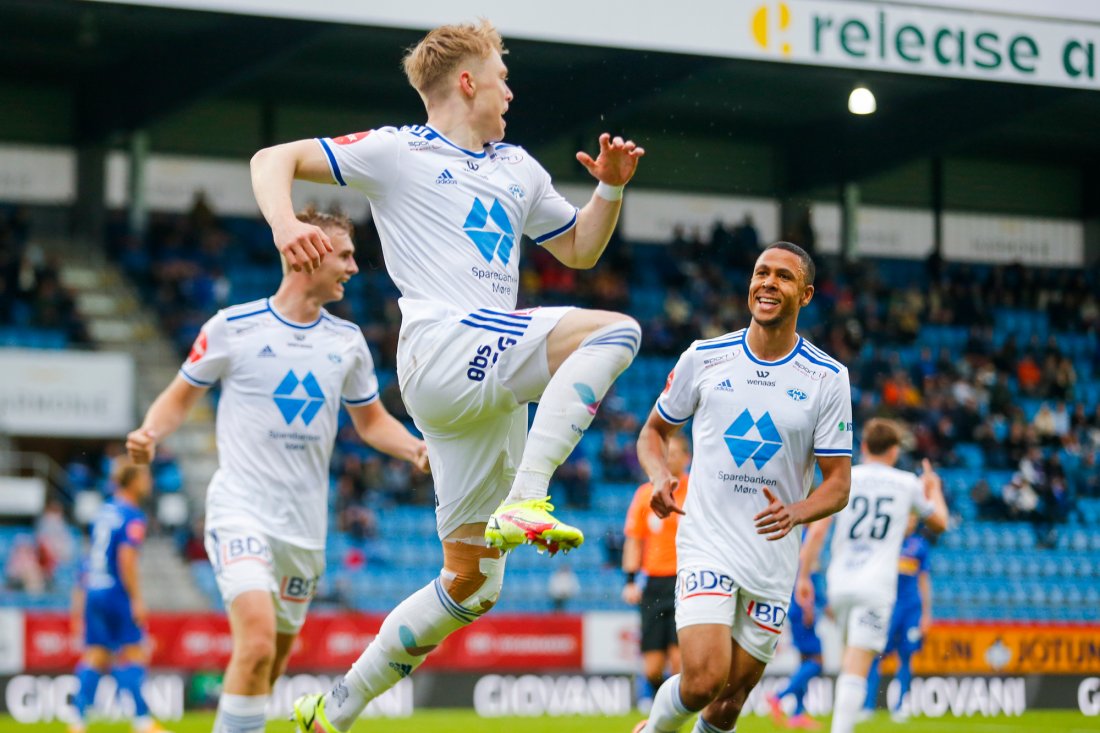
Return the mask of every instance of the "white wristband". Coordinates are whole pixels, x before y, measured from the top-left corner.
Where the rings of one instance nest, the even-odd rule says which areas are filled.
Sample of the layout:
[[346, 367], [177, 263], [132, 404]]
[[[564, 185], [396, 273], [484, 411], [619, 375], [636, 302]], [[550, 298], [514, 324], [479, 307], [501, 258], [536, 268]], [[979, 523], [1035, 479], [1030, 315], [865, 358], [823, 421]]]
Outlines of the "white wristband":
[[608, 201], [618, 201], [622, 199], [625, 185], [613, 186], [600, 181], [597, 186], [595, 191], [596, 195]]

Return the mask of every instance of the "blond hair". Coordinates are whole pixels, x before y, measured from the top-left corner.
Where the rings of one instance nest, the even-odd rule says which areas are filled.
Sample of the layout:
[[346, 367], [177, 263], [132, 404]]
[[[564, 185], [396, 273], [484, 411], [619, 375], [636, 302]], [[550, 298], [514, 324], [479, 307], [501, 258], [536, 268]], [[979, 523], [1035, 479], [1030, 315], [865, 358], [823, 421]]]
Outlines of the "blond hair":
[[458, 24], [441, 26], [431, 31], [417, 44], [408, 50], [402, 62], [403, 68], [410, 83], [422, 96], [428, 96], [447, 76], [453, 72], [462, 60], [471, 57], [482, 59], [488, 58], [494, 50], [502, 55], [506, 54], [501, 35], [487, 19], [481, 18], [477, 24]]
[[[329, 232], [333, 230], [344, 230], [350, 237], [354, 236], [354, 225], [351, 219], [338, 208], [334, 208], [328, 211], [320, 211], [314, 204], [310, 203], [301, 211], [296, 214], [296, 218], [302, 222], [316, 226]], [[289, 264], [280, 251], [280, 257], [283, 275], [289, 273]]]

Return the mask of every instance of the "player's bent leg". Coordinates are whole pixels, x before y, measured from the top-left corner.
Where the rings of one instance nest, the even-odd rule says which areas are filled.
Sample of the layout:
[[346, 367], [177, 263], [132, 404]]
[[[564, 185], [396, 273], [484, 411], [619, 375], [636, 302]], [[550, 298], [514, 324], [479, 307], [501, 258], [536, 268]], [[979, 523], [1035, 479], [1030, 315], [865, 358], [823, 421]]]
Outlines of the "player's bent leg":
[[146, 676], [146, 669], [148, 662], [148, 653], [146, 648], [141, 642], [124, 645], [117, 656], [116, 664], [112, 672], [117, 682], [119, 690], [128, 692], [133, 700], [135, 715], [132, 726], [134, 733], [170, 733], [151, 717], [142, 689]]
[[369, 702], [412, 673], [447, 636], [477, 619], [495, 605], [502, 587], [505, 559], [499, 550], [483, 545], [484, 523], [462, 525], [444, 540], [444, 568], [438, 578], [403, 601], [387, 616], [378, 634], [345, 676], [330, 692], [322, 696], [308, 696], [296, 702], [296, 722], [303, 733], [337, 733], [348, 730]]
[[298, 636], [297, 632], [291, 633], [277, 632], [275, 640], [275, 652], [269, 676], [269, 684], [273, 688], [276, 681], [285, 673], [293, 645]]
[[833, 717], [831, 729], [832, 733], [852, 733], [855, 725], [859, 720], [859, 716], [867, 693], [867, 675], [873, 661], [878, 652], [874, 650], [850, 646], [845, 649], [842, 660], [841, 673], [837, 679]]
[[228, 614], [233, 643], [230, 660], [227, 667], [214, 725], [214, 733], [251, 733], [264, 730], [265, 713], [271, 690], [270, 674], [275, 658], [276, 623], [274, 602], [270, 590], [251, 589], [241, 592], [231, 599], [228, 605]]
[[749, 695], [761, 678], [767, 663], [753, 656], [736, 641], [733, 641], [726, 676], [726, 680], [714, 700], [703, 709], [693, 731], [705, 733], [722, 733], [733, 729]]
[[656, 694], [645, 731], [649, 733], [664, 733], [679, 730], [689, 718], [713, 700], [725, 684], [730, 667], [732, 645], [729, 625], [709, 623], [702, 623], [681, 628], [679, 634], [682, 672], [665, 680]]
[[663, 651], [645, 651], [643, 654], [643, 674], [655, 690], [660, 686], [664, 679], [664, 675], [667, 663], [667, 654]]

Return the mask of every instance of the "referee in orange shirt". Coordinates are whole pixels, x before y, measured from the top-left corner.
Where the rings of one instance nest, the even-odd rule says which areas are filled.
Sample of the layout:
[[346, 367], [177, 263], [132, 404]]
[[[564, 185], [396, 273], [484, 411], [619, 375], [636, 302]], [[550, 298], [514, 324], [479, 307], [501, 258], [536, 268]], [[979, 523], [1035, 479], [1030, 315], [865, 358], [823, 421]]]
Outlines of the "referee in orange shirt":
[[[675, 620], [676, 536], [680, 515], [674, 513], [662, 521], [649, 507], [653, 484], [645, 483], [638, 488], [629, 508], [624, 531], [625, 537], [622, 568], [627, 579], [621, 595], [626, 604], [641, 605], [641, 648], [643, 655], [644, 675], [655, 691], [665, 679], [666, 665], [672, 675], [680, 672], [680, 660]], [[674, 494], [677, 506], [684, 506], [688, 483], [687, 470], [691, 460], [690, 445], [686, 434], [677, 432], [670, 439], [668, 464], [672, 473], [679, 478]], [[645, 575], [644, 589], [638, 581], [639, 572]]]

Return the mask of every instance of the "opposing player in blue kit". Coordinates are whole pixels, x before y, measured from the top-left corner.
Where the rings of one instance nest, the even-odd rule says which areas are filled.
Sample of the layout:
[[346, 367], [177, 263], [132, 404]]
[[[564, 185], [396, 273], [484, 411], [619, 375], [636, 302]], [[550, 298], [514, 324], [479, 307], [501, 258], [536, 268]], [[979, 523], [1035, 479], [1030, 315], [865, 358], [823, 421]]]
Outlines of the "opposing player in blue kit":
[[[823, 576], [819, 571], [811, 575], [816, 587], [820, 586], [813, 602], [800, 603], [796, 597], [792, 596], [787, 619], [793, 642], [800, 656], [800, 666], [791, 677], [785, 687], [768, 696], [767, 700], [773, 720], [777, 725], [793, 729], [816, 730], [822, 726], [806, 712], [805, 699], [810, 681], [822, 673], [822, 644], [816, 630], [816, 623], [820, 613], [824, 609]], [[782, 706], [782, 700], [792, 694], [795, 700], [793, 715], [788, 716]]]
[[[427, 108], [427, 124], [386, 127], [339, 137], [297, 141], [260, 150], [252, 159], [253, 188], [276, 245], [292, 266], [308, 270], [322, 263], [329, 247], [323, 232], [293, 219], [290, 194], [294, 179], [352, 186], [368, 197], [380, 237], [386, 268], [400, 292], [402, 320], [397, 352], [398, 381], [404, 402], [427, 443], [435, 481], [437, 532], [443, 544], [443, 572], [392, 610], [374, 640], [330, 694], [305, 696], [294, 707], [301, 731], [347, 731], [370, 701], [414, 671], [449, 634], [477, 620], [496, 603], [504, 581], [505, 553], [526, 542], [552, 552], [577, 548], [584, 534], [553, 516], [547, 493], [551, 475], [565, 461], [587, 429], [611, 384], [634, 360], [642, 335], [637, 321], [620, 313], [559, 307], [518, 310], [520, 237], [526, 235], [569, 268], [588, 269], [598, 263], [618, 220], [623, 192], [645, 151], [631, 141], [602, 134], [596, 158], [581, 151], [576, 158], [599, 183], [588, 202], [578, 210], [555, 190], [548, 172], [524, 149], [504, 142], [505, 116], [513, 99], [500, 35], [487, 20], [479, 24], [442, 26], [428, 33], [404, 58], [404, 70]], [[528, 403], [538, 402], [528, 441]]]
[[84, 652], [76, 670], [79, 688], [74, 700], [79, 719], [69, 726], [70, 733], [85, 733], [87, 711], [94, 706], [96, 693], [101, 676], [110, 670], [120, 689], [132, 697], [134, 705], [133, 733], [162, 733], [164, 729], [152, 718], [142, 692], [147, 656], [145, 636], [146, 605], [142, 594], [138, 568], [139, 551], [145, 536], [146, 520], [140, 505], [150, 494], [152, 484], [149, 467], [136, 465], [122, 457], [114, 463], [112, 479], [116, 488], [113, 497], [101, 507], [91, 525], [91, 543], [82, 579], [75, 591], [71, 610], [74, 635], [83, 636]]

